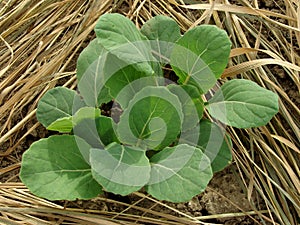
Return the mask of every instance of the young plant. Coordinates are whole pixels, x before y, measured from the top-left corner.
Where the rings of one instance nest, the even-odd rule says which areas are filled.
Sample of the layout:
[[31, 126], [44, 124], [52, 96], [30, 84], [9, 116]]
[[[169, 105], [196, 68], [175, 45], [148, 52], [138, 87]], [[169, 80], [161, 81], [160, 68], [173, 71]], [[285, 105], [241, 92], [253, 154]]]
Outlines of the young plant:
[[[179, 27], [175, 21], [165, 16], [158, 16], [148, 21], [138, 30], [130, 20], [119, 14], [107, 14], [100, 17], [95, 27], [96, 37], [80, 54], [77, 64], [78, 92], [62, 87], [57, 87], [49, 91], [40, 99], [37, 110], [37, 119], [49, 130], [57, 131], [64, 134], [51, 136], [33, 143], [23, 156], [20, 177], [23, 183], [36, 195], [52, 200], [64, 200], [87, 199], [95, 197], [104, 191], [122, 195], [127, 195], [142, 188], [157, 199], [175, 202], [183, 202], [204, 191], [214, 173], [223, 169], [231, 162], [231, 141], [224, 128], [218, 124], [228, 125], [240, 128], [247, 128], [265, 125], [278, 111], [278, 99], [276, 95], [251, 81], [243, 79], [233, 79], [216, 89], [216, 84], [227, 64], [231, 47], [230, 41], [225, 31], [211, 25], [203, 25], [192, 28], [181, 36]], [[217, 123], [203, 117], [205, 109], [214, 119]], [[208, 93], [213, 93], [212, 88], [216, 90], [211, 99]], [[203, 95], [210, 99], [204, 103]]]

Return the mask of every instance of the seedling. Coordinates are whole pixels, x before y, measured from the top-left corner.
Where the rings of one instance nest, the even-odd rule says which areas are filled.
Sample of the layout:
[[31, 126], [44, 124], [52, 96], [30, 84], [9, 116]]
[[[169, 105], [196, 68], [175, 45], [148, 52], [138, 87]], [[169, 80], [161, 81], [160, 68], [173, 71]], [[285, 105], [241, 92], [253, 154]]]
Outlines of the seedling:
[[77, 67], [78, 91], [71, 90], [63, 87], [57, 87], [49, 91], [40, 99], [37, 110], [37, 119], [48, 129], [62, 133], [35, 142], [23, 155], [20, 177], [22, 181], [35, 195], [52, 200], [62, 200], [89, 199], [95, 197], [104, 191], [122, 195], [127, 195], [142, 188], [157, 199], [175, 202], [183, 202], [204, 191], [213, 174], [225, 168], [232, 161], [231, 152], [232, 144], [223, 126], [227, 125], [239, 128], [247, 128], [265, 125], [278, 111], [278, 99], [276, 95], [251, 81], [243, 79], [233, 79], [218, 87], [216, 84], [227, 64], [231, 47], [231, 43], [225, 31], [211, 25], [203, 25], [192, 28], [181, 36], [179, 27], [175, 21], [165, 16], [158, 16], [146, 22], [139, 31], [130, 20], [119, 14], [107, 14], [100, 17], [95, 27], [96, 37], [83, 51], [78, 58]]

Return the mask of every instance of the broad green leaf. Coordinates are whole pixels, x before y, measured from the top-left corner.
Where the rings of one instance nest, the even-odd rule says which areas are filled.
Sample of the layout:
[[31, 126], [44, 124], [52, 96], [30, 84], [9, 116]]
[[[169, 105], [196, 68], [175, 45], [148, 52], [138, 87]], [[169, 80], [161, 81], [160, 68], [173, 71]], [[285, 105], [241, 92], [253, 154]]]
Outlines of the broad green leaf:
[[211, 25], [202, 25], [191, 29], [184, 34], [176, 43], [171, 54], [171, 65], [176, 74], [179, 78], [178, 82], [181, 84], [191, 84], [197, 87], [202, 93], [206, 93], [209, 89], [213, 87], [216, 82], [216, 79], [220, 77], [227, 64], [231, 47], [231, 43], [225, 31]]
[[172, 19], [169, 17], [162, 15], [158, 15], [149, 20], [145, 22], [140, 31], [143, 34], [150, 40], [158, 40], [170, 42], [175, 42], [181, 37], [180, 32], [180, 28], [178, 24]]
[[147, 74], [152, 75], [154, 72], [150, 63], [148, 63], [154, 60], [154, 59], [151, 53], [151, 47], [149, 42], [145, 36], [141, 34], [139, 30], [135, 26], [129, 19], [120, 14], [113, 13], [111, 14], [106, 14], [101, 16], [97, 22], [95, 29], [96, 35], [99, 43], [107, 50], [112, 54], [116, 56], [123, 61], [127, 62], [129, 66], [130, 64], [136, 64], [139, 69]]
[[108, 52], [99, 44], [97, 39], [93, 39], [88, 45], [80, 54], [77, 61], [77, 65], [76, 70], [77, 68], [76, 75], [76, 76], [79, 82], [83, 76], [84, 78], [84, 75], [88, 69], [94, 62], [99, 60], [99, 56], [100, 57]]
[[46, 92], [46, 93], [39, 101], [36, 114], [38, 120], [44, 127], [48, 127], [52, 123], [58, 119], [62, 119], [63, 118], [72, 116], [78, 109], [84, 106], [84, 104], [80, 98], [80, 96], [74, 91], [64, 87], [56, 87]]
[[[95, 39], [87, 47], [80, 55], [77, 63], [78, 67], [77, 76], [80, 80], [78, 86], [79, 90], [87, 105], [92, 106], [99, 106], [103, 103], [107, 103], [119, 95], [119, 103], [124, 107], [137, 91], [147, 85], [154, 85], [158, 84], [154, 76], [142, 70], [139, 70], [137, 64], [129, 64], [126, 62], [121, 60], [113, 54], [106, 51]], [[160, 72], [161, 68], [155, 68], [159, 76]], [[143, 80], [137, 85], [139, 79]], [[145, 77], [147, 77], [147, 82], [145, 83]], [[124, 91], [121, 93], [120, 93], [122, 89]], [[82, 80], [81, 77], [85, 77]]]
[[128, 144], [142, 148], [157, 149], [155, 150], [161, 149], [169, 145], [174, 141], [175, 141], [180, 131], [183, 118], [183, 115], [180, 102], [177, 96], [173, 94], [165, 87], [146, 87], [136, 94], [122, 114], [117, 129], [118, 136], [121, 142], [125, 144]]
[[[111, 50], [117, 48], [121, 45], [126, 44], [133, 42], [142, 40], [146, 40], [145, 36], [143, 36], [133, 23], [131, 20], [120, 14], [116, 13], [112, 13], [110, 14], [106, 14], [101, 16], [97, 22], [95, 29], [96, 35], [99, 42], [105, 49]], [[132, 45], [133, 49], [135, 47]]]
[[142, 188], [148, 181], [150, 176], [150, 166], [148, 158], [147, 158], [144, 150], [134, 147], [124, 146], [119, 144], [113, 143], [104, 150], [100, 149], [91, 149], [90, 158], [92, 169], [93, 177], [103, 186], [104, 190], [117, 194], [123, 195], [127, 195]]
[[[142, 89], [148, 86], [156, 86], [161, 84], [162, 79], [156, 76], [149, 76], [142, 71], [137, 71], [133, 65], [129, 65], [121, 69], [110, 77], [107, 81], [105, 85], [110, 90], [110, 94], [121, 107], [122, 109], [126, 108], [129, 102], [134, 96], [138, 92]], [[110, 61], [107, 66], [111, 66], [112, 67], [116, 65], [116, 61]]]
[[73, 119], [73, 123], [76, 124], [77, 124], [84, 119], [91, 118], [96, 118], [100, 116], [101, 114], [101, 110], [99, 108], [89, 107], [84, 107], [82, 108], [81, 108], [74, 114]]
[[211, 166], [214, 173], [220, 171], [230, 164], [232, 157], [231, 151], [232, 145], [230, 137], [225, 133], [225, 129], [221, 129], [217, 124], [213, 123], [208, 120], [202, 120], [198, 126], [186, 131], [182, 133], [180, 137], [179, 144], [187, 144], [193, 146], [199, 147], [209, 158], [211, 162]]
[[119, 142], [118, 138], [116, 134], [116, 130], [117, 128], [115, 123], [112, 118], [102, 116], [98, 118], [97, 118], [95, 122], [96, 122], [96, 125], [98, 133], [103, 144], [106, 146], [113, 142]]
[[183, 202], [188, 201], [198, 194], [204, 191], [208, 183], [211, 179], [213, 175], [209, 158], [198, 148], [184, 144], [173, 147], [168, 147], [156, 154], [150, 159], [151, 169], [150, 179], [146, 187], [146, 191], [154, 197], [160, 200], [165, 200], [173, 202]]
[[[77, 77], [81, 79], [78, 85], [79, 90], [87, 105], [99, 107], [103, 103], [107, 103], [117, 96], [122, 89], [126, 87], [131, 88], [131, 82], [144, 77], [155, 76], [162, 76], [162, 70], [157, 61], [151, 54], [151, 47], [149, 41], [141, 34], [130, 20], [119, 14], [106, 14], [101, 16], [95, 28], [97, 39], [93, 40], [81, 54], [77, 63], [78, 66]], [[125, 101], [120, 99], [120, 103], [123, 107]], [[84, 80], [80, 78], [84, 76]], [[125, 96], [130, 96], [130, 93]]]
[[182, 125], [181, 132], [182, 132], [196, 126], [199, 122], [202, 117], [204, 108], [203, 102], [200, 94], [198, 90], [194, 86], [188, 85], [178, 85], [172, 84], [167, 86], [170, 91], [178, 97], [181, 103], [182, 107], [182, 111], [184, 115], [183, 123]]
[[109, 88], [105, 87], [105, 83], [110, 75], [116, 72], [120, 68], [106, 66], [107, 62], [119, 61], [118, 58], [110, 54], [99, 44], [97, 39], [94, 39], [82, 52], [79, 57], [77, 63], [77, 70], [78, 88], [84, 100], [87, 105], [93, 107], [99, 107], [102, 103], [106, 103], [112, 100], [112, 98], [109, 93]]
[[215, 118], [228, 125], [233, 126], [239, 128], [246, 128], [262, 126], [268, 123], [271, 119], [278, 111], [278, 96], [272, 92], [261, 87], [255, 83], [251, 81], [242, 79], [235, 79], [225, 83], [215, 94], [209, 101], [207, 108], [210, 114]]
[[48, 127], [45, 128], [48, 130], [57, 131], [63, 133], [68, 133], [72, 131], [73, 127], [73, 117], [71, 116], [67, 117], [60, 118], [51, 123]]
[[105, 82], [104, 71], [105, 71], [104, 67], [108, 57], [108, 52], [99, 44], [97, 39], [93, 39], [89, 44], [80, 54], [77, 61], [77, 71], [76, 75], [79, 82], [78, 85], [79, 90], [85, 101], [89, 106], [99, 106], [103, 103], [106, 103], [112, 100], [112, 98], [109, 94], [109, 90], [104, 86]]
[[159, 62], [164, 63], [169, 63], [170, 55], [174, 46], [174, 43], [181, 37], [179, 25], [172, 19], [166, 16], [158, 15], [147, 21], [142, 27], [140, 31], [150, 40], [153, 55], [157, 58]]
[[102, 116], [98, 116], [98, 117], [91, 119], [93, 118], [87, 118], [77, 123], [73, 130], [74, 134], [82, 138], [89, 144], [94, 148], [103, 148], [113, 142], [119, 142], [117, 137], [115, 133], [116, 127], [116, 125], [112, 119], [113, 118]]
[[82, 107], [84, 108], [80, 108], [73, 116], [61, 118], [57, 120], [50, 124], [47, 128], [49, 130], [58, 131], [63, 133], [66, 132], [71, 132], [74, 126], [82, 120], [88, 118], [95, 118], [100, 116], [102, 114], [101, 113], [100, 109], [95, 108], [91, 107]]
[[93, 179], [90, 166], [83, 157], [79, 148], [85, 148], [84, 152], [87, 151], [91, 148], [84, 140], [74, 136], [66, 135], [60, 136], [52, 136], [46, 139], [42, 139], [32, 144], [30, 148], [23, 154], [22, 161], [22, 165], [20, 175], [21, 180], [29, 189], [35, 195], [52, 200], [64, 200], [87, 199], [95, 197], [102, 192], [101, 186]]

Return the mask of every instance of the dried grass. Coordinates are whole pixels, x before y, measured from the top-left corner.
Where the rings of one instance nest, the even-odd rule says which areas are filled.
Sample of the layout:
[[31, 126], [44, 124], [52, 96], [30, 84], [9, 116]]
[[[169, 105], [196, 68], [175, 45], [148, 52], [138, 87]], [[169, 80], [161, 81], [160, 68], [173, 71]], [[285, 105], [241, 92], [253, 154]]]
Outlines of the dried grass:
[[[230, 36], [233, 44], [231, 59], [221, 81], [236, 76], [252, 80], [278, 94], [280, 98], [280, 112], [267, 126], [244, 130], [228, 129], [232, 137], [235, 147], [233, 151], [234, 163], [238, 169], [241, 182], [253, 207], [253, 212], [241, 212], [241, 215], [255, 215], [261, 219], [260, 223], [295, 225], [299, 223], [300, 207], [300, 175], [299, 162], [300, 116], [299, 103], [292, 98], [290, 90], [286, 90], [282, 83], [287, 83], [297, 95], [300, 89], [299, 72], [300, 61], [299, 50], [300, 45], [299, 2], [291, 0], [283, 0], [284, 8], [273, 10], [260, 9], [258, 0], [236, 0], [234, 5], [225, 0], [220, 0], [181, 6], [188, 1], [162, 0], [151, 1], [147, 0], [121, 1], [104, 0], [84, 1], [76, 0], [54, 1], [5, 0], [0, 2], [0, 121], [0, 157], [8, 159], [13, 163], [0, 169], [0, 177], [20, 167], [20, 154], [17, 147], [30, 135], [40, 137], [34, 132], [39, 125], [34, 122], [36, 104], [41, 96], [49, 89], [58, 84], [72, 88], [76, 86], [74, 64], [80, 51], [92, 37], [92, 31], [98, 17], [104, 13], [115, 11], [126, 14], [138, 27], [154, 15], [165, 14], [176, 20], [184, 31], [199, 24], [212, 23], [226, 30]], [[130, 224], [134, 223], [167, 224], [176, 224], [179, 218], [150, 209], [142, 208], [135, 205], [125, 205], [126, 209], [120, 213], [113, 213], [80, 209], [63, 209], [60, 205], [32, 196], [22, 184], [10, 182], [0, 184], [0, 224], [59, 224], [63, 223], [76, 224]], [[146, 199], [156, 206], [165, 207], [181, 216], [180, 224], [203, 223], [206, 219], [237, 216], [238, 214], [213, 215], [208, 218], [202, 217], [192, 217], [140, 193], [136, 193], [141, 202]], [[131, 207], [145, 215], [139, 216], [127, 213]], [[264, 202], [263, 206], [255, 204], [255, 192]], [[111, 200], [103, 198], [102, 201], [106, 202]], [[120, 202], [113, 202], [117, 204], [125, 204]]]

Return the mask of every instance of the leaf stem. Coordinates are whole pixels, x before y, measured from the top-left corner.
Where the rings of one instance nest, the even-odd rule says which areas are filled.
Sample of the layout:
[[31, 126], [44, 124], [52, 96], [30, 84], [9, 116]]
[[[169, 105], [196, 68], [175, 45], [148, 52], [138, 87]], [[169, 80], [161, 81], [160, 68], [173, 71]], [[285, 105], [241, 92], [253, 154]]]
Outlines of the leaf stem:
[[184, 85], [186, 85], [190, 79], [190, 77], [192, 76], [188, 75], [185, 80], [183, 84]]

